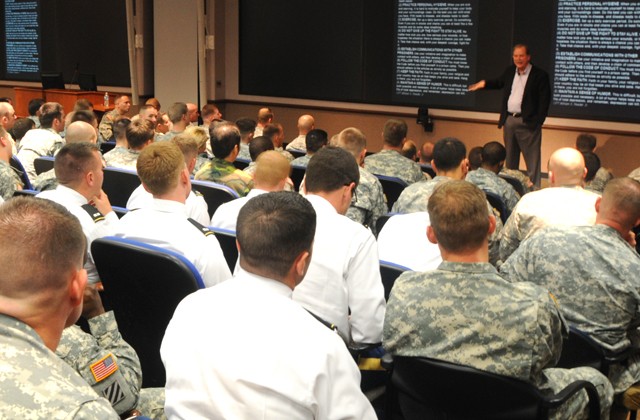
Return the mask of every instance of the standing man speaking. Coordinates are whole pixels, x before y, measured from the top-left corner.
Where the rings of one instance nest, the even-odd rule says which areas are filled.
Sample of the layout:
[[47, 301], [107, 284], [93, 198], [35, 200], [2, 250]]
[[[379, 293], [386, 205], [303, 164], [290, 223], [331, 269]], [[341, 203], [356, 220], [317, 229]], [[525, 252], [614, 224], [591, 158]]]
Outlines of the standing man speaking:
[[540, 188], [541, 164], [541, 127], [547, 115], [551, 97], [551, 89], [548, 75], [545, 71], [530, 63], [531, 58], [527, 45], [518, 44], [513, 47], [513, 59], [514, 65], [508, 67], [500, 78], [492, 80], [482, 80], [468, 87], [469, 91], [474, 91], [482, 89], [504, 89], [504, 93], [501, 106], [501, 113], [498, 128], [504, 127], [503, 133], [505, 146], [507, 151], [506, 166], [510, 169], [518, 169], [521, 150], [527, 167], [527, 173], [536, 188]]

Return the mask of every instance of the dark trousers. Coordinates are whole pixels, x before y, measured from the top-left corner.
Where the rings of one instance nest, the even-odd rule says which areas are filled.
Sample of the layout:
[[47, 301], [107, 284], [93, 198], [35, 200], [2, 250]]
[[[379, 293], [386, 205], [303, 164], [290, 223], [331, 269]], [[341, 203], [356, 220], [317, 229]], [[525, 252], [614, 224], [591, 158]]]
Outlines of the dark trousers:
[[503, 130], [504, 141], [507, 155], [505, 164], [508, 169], [519, 169], [520, 157], [522, 151], [527, 169], [527, 174], [536, 188], [540, 188], [541, 174], [541, 127], [539, 126], [533, 129], [523, 123], [522, 117], [518, 117], [508, 116], [504, 125]]

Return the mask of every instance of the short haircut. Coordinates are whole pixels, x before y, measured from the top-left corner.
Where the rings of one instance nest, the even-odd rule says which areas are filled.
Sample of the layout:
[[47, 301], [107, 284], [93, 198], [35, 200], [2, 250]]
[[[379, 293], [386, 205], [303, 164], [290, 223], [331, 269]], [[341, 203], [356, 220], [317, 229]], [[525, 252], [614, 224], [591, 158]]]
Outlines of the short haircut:
[[254, 132], [257, 125], [256, 121], [252, 119], [248, 118], [244, 117], [246, 118], [241, 118], [235, 121], [236, 126], [239, 128], [241, 135], [243, 138], [250, 134]]
[[77, 100], [74, 106], [73, 111], [88, 110], [93, 110], [93, 105], [89, 100], [85, 98], [82, 98]]
[[502, 162], [506, 160], [506, 148], [499, 142], [494, 141], [485, 144], [483, 148], [481, 153], [482, 163], [491, 166], [495, 166]]
[[121, 139], [126, 138], [127, 133], [127, 129], [132, 122], [129, 118], [125, 117], [118, 117], [114, 120], [113, 127], [113, 134], [116, 139]]
[[595, 154], [591, 152], [582, 152], [587, 172], [585, 179], [586, 182], [589, 182], [593, 180], [597, 172], [601, 168], [601, 163], [599, 157]]
[[287, 275], [297, 257], [304, 251], [310, 252], [316, 229], [316, 214], [310, 202], [297, 193], [281, 191], [262, 194], [249, 200], [240, 210], [237, 221], [237, 239], [241, 249], [240, 258], [240, 265], [245, 262], [252, 266], [257, 267], [277, 278], [281, 278]]
[[576, 148], [581, 152], [593, 152], [595, 149], [597, 144], [597, 140], [595, 136], [587, 133], [583, 133], [577, 136], [576, 143]]
[[50, 200], [28, 197], [16, 197], [8, 201], [0, 207], [0, 264], [4, 268], [0, 274], [0, 296], [12, 299], [24, 299], [48, 291], [62, 290], [67, 287], [70, 271], [81, 269], [86, 251], [86, 239], [78, 219], [62, 206]]
[[54, 165], [54, 171], [57, 179], [60, 184], [73, 186], [80, 181], [81, 181], [85, 174], [94, 169], [98, 164], [102, 165], [102, 163], [95, 153], [99, 148], [97, 144], [85, 142], [67, 144], [59, 151], [55, 158]]
[[635, 226], [636, 221], [640, 218], [640, 183], [632, 178], [625, 177], [611, 179], [606, 185], [604, 189], [600, 206], [600, 213], [606, 213], [605, 217], [616, 221], [626, 228], [630, 229]]
[[41, 106], [39, 119], [41, 124], [41, 128], [52, 128], [53, 123], [55, 119], [62, 120], [63, 108], [59, 103], [53, 102], [46, 102]]
[[291, 170], [291, 166], [287, 158], [286, 158], [279, 152], [271, 150], [261, 153], [256, 162], [256, 169], [254, 175], [254, 180], [255, 184], [272, 188], [277, 186], [281, 181], [285, 180], [289, 177]]
[[482, 164], [482, 153], [483, 147], [479, 146], [476, 146], [471, 149], [468, 156], [470, 168], [472, 170], [478, 169]]
[[260, 136], [253, 138], [249, 145], [249, 151], [251, 160], [255, 162], [260, 154], [266, 151], [270, 150], [274, 150], [274, 146], [272, 141], [268, 138], [263, 136]]
[[385, 124], [383, 130], [383, 138], [384, 142], [394, 147], [400, 147], [403, 141], [406, 137], [408, 129], [406, 122], [402, 120], [394, 119], [389, 119]]
[[476, 186], [470, 182], [459, 180], [452, 180], [439, 184], [429, 198], [427, 206], [431, 225], [440, 246], [444, 249], [451, 252], [460, 252], [478, 249], [488, 237], [489, 221], [489, 214], [485, 194]]
[[328, 134], [326, 131], [319, 129], [313, 129], [308, 132], [305, 137], [305, 143], [307, 151], [314, 153], [321, 149], [323, 147], [327, 145], [328, 141]]
[[316, 152], [307, 167], [305, 181], [305, 187], [308, 192], [331, 192], [336, 190], [353, 182], [358, 186], [360, 175], [358, 165], [353, 155], [344, 149], [331, 146], [327, 146]]
[[219, 111], [218, 107], [214, 104], [207, 104], [203, 106], [201, 111], [201, 115], [204, 119], [209, 116], [215, 114], [216, 111]]
[[258, 113], [258, 116], [257, 121], [263, 124], [268, 122], [268, 121], [274, 117], [274, 115], [271, 109], [269, 108], [261, 108]]
[[274, 135], [275, 136], [281, 133], [283, 129], [282, 125], [278, 123], [271, 123], [273, 124], [268, 124], [264, 127], [263, 132], [263, 136], [270, 138], [273, 142]]
[[466, 158], [466, 146], [457, 138], [448, 137], [440, 140], [434, 145], [433, 156], [433, 160], [438, 171], [447, 171], [455, 168]]
[[189, 125], [183, 132], [195, 140], [197, 145], [197, 152], [201, 151], [206, 150], [206, 146], [208, 141], [209, 141], [209, 137], [207, 129], [203, 127], [197, 126], [193, 126]]
[[139, 119], [131, 122], [126, 129], [126, 138], [130, 148], [137, 150], [141, 148], [149, 140], [154, 138], [154, 130], [151, 123], [146, 120]]
[[35, 128], [35, 121], [29, 118], [20, 118], [15, 121], [13, 126], [11, 130], [12, 135], [15, 140], [20, 140], [25, 136], [26, 132], [34, 128]]
[[405, 157], [411, 160], [415, 161], [417, 156], [417, 147], [414, 142], [410, 141], [406, 141], [403, 146], [401, 154]]
[[165, 194], [175, 188], [178, 184], [180, 174], [185, 167], [185, 161], [183, 153], [177, 145], [171, 142], [158, 142], [150, 145], [142, 150], [138, 158], [136, 166], [138, 175], [143, 183], [154, 196]]
[[530, 55], [530, 50], [528, 45], [524, 44], [517, 44], [513, 47], [512, 51], [515, 51], [515, 49], [520, 48], [524, 48], [527, 55]]
[[233, 123], [220, 123], [210, 128], [210, 142], [212, 151], [215, 157], [220, 159], [224, 159], [230, 155], [235, 147], [239, 146], [241, 138], [239, 129]]
[[97, 119], [96, 115], [93, 111], [89, 110], [79, 110], [73, 112], [71, 117], [70, 122], [82, 121], [93, 125], [94, 122], [97, 123]]
[[152, 98], [154, 97], [150, 98], [145, 101], [145, 105], [150, 105], [154, 107], [155, 109], [159, 111], [161, 107], [161, 105], [157, 98]]
[[341, 131], [337, 136], [336, 144], [335, 145], [344, 149], [351, 153], [355, 158], [359, 157], [359, 156], [366, 147], [366, 138], [363, 132], [358, 129], [353, 127], [349, 127]]
[[97, 142], [97, 134], [93, 126], [88, 123], [81, 121], [76, 121], [68, 125], [66, 129], [65, 140], [66, 143], [88, 142]]
[[142, 114], [144, 110], [145, 111], [146, 111], [150, 109], [156, 109], [155, 106], [154, 106], [150, 104], [144, 104], [146, 105], [142, 105], [139, 110], [139, 114]]
[[45, 102], [45, 100], [41, 98], [34, 98], [29, 101], [28, 106], [28, 112], [30, 116], [35, 116]]
[[190, 159], [198, 156], [199, 146], [198, 142], [194, 136], [184, 132], [177, 135], [170, 139], [170, 143], [171, 142], [178, 146], [185, 158], [185, 162], [188, 158]]
[[167, 115], [170, 121], [175, 124], [181, 121], [184, 116], [188, 114], [188, 109], [186, 104], [182, 102], [176, 102], [171, 105], [167, 111]]

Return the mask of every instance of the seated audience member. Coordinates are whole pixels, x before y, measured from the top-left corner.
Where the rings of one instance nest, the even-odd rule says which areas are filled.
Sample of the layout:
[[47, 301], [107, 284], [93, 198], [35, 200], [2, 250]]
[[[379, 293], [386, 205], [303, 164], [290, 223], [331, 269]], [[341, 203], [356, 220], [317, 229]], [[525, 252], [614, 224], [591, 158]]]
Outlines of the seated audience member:
[[468, 156], [469, 166], [469, 171], [476, 170], [481, 167], [482, 163], [482, 153], [483, 147], [477, 146], [472, 148], [469, 152]]
[[143, 105], [140, 109], [138, 115], [139, 119], [148, 121], [151, 125], [154, 131], [158, 123], [158, 112], [156, 108], [152, 105]]
[[510, 176], [508, 177], [514, 178], [520, 183], [525, 194], [529, 192], [534, 190], [534, 186], [533, 183], [527, 175], [521, 171], [517, 169], [509, 169], [504, 166], [500, 172], [500, 175]]
[[[142, 373], [140, 362], [135, 350], [121, 337], [113, 311], [105, 311], [99, 293], [103, 288], [98, 285], [88, 285], [84, 291], [82, 315], [88, 322], [90, 333], [86, 333], [77, 324], [64, 329], [56, 351], [57, 355], [76, 371], [94, 390], [97, 394], [106, 397], [119, 414], [129, 416], [139, 412], [153, 418], [164, 418], [164, 388], [151, 388], [141, 389]], [[104, 361], [115, 364], [118, 368], [111, 372], [100, 370]]]
[[418, 158], [417, 157], [417, 147], [415, 143], [411, 140], [406, 140], [402, 147], [402, 151], [401, 154], [408, 159], [412, 161], [417, 162]]
[[[392, 212], [406, 214], [417, 212], [426, 212], [428, 201], [435, 188], [441, 183], [453, 180], [464, 180], [468, 171], [468, 162], [466, 158], [466, 147], [459, 139], [448, 137], [438, 141], [434, 146], [432, 165], [436, 175], [432, 180], [413, 184], [407, 187], [401, 194], [393, 207]], [[490, 261], [494, 265], [499, 261], [499, 236], [502, 229], [502, 221], [497, 217], [496, 228], [491, 234], [489, 239]], [[486, 200], [488, 209], [492, 209], [491, 205]]]
[[191, 125], [185, 129], [183, 134], [195, 140], [196, 142], [196, 149], [195, 162], [191, 174], [194, 175], [210, 160], [210, 158], [207, 152], [207, 144], [209, 144], [209, 135], [207, 130], [200, 126], [195, 126]]
[[[85, 122], [91, 125], [96, 133], [96, 137], [99, 138], [99, 134], [97, 116], [93, 111], [85, 110], [78, 110], [71, 112], [69, 120], [69, 124], [79, 121]], [[121, 118], [126, 118], [125, 116]]]
[[[65, 141], [68, 144], [84, 142], [93, 143], [93, 144], [97, 143], [97, 135], [95, 129], [88, 123], [80, 121], [73, 122], [67, 127]], [[39, 191], [52, 190], [58, 186], [58, 183], [55, 172], [55, 167], [50, 170], [40, 173], [32, 183], [33, 188]]]
[[35, 124], [35, 128], [40, 128], [40, 122], [39, 118], [40, 114], [40, 108], [46, 101], [42, 98], [34, 98], [29, 101], [28, 106], [28, 111], [29, 115], [27, 118], [31, 119]]
[[272, 142], [274, 146], [274, 150], [280, 153], [291, 162], [294, 160], [294, 156], [289, 152], [283, 149], [284, 135], [283, 126], [278, 123], [272, 123], [265, 126], [263, 132], [263, 136], [269, 138]]
[[580, 151], [583, 155], [591, 152], [596, 159], [588, 158], [585, 158], [585, 163], [587, 159], [593, 162], [593, 161], [597, 160], [598, 164], [598, 168], [593, 174], [587, 173], [586, 181], [589, 182], [587, 189], [595, 192], [602, 193], [606, 185], [614, 176], [610, 170], [600, 166], [600, 160], [595, 153], [595, 150], [597, 145], [597, 141], [596, 137], [590, 134], [582, 133], [576, 138], [576, 149]]
[[[186, 216], [205, 226], [209, 225], [208, 205], [200, 193], [191, 189], [185, 203]], [[185, 162], [190, 173], [192, 173], [195, 164], [197, 152], [197, 144], [195, 139], [184, 133], [174, 137], [170, 141], [178, 146], [183, 154]], [[126, 209], [133, 210], [143, 208], [154, 207], [153, 195], [145, 189], [143, 185], [139, 185], [132, 193], [127, 202]]]
[[149, 105], [153, 106], [156, 110], [159, 113], [161, 109], [161, 105], [158, 99], [153, 97], [151, 98], [150, 98], [145, 101], [145, 105]]
[[55, 354], [64, 328], [73, 325], [80, 315], [87, 276], [83, 266], [87, 245], [78, 220], [61, 206], [49, 201], [23, 197], [17, 197], [0, 206], [0, 262], [5, 268], [0, 275], [0, 366], [2, 372], [0, 392], [0, 417], [7, 419], [42, 418], [52, 419], [56, 418], [119, 419], [109, 402], [96, 394], [83, 378]]
[[258, 113], [257, 120], [257, 124], [254, 133], [254, 138], [256, 137], [263, 136], [263, 131], [265, 127], [273, 122], [274, 114], [270, 108], [266, 107], [260, 109]]
[[376, 242], [371, 232], [360, 224], [345, 217], [360, 177], [357, 163], [350, 153], [340, 148], [326, 147], [318, 151], [307, 167], [305, 186], [306, 197], [311, 203], [317, 213], [317, 224], [311, 261], [304, 283], [297, 287], [292, 298], [313, 314], [326, 322], [336, 325], [341, 336], [347, 343], [377, 343], [381, 341], [382, 326], [385, 310], [384, 290], [381, 282]]
[[148, 121], [138, 120], [126, 125], [125, 132], [126, 141], [129, 147], [128, 149], [122, 149], [114, 156], [110, 157], [107, 162], [107, 166], [131, 170], [136, 170], [137, 159], [142, 151], [148, 146], [154, 142], [154, 132], [151, 125]]
[[433, 157], [433, 149], [434, 145], [433, 143], [429, 141], [425, 141], [418, 152], [417, 152], [420, 164], [431, 164], [431, 161]]
[[613, 179], [612, 173], [608, 171], [601, 176], [599, 180], [596, 180], [596, 177], [602, 168], [599, 157], [595, 153], [589, 152], [581, 152], [585, 162], [586, 174], [584, 180], [584, 188], [587, 190], [602, 194], [603, 190], [599, 190], [611, 179]]
[[17, 144], [19, 145], [20, 141], [29, 130], [36, 128], [35, 124], [32, 119], [28, 118], [18, 118], [15, 122], [12, 128], [9, 133]]
[[39, 193], [36, 197], [54, 201], [68, 209], [71, 213], [79, 219], [87, 240], [89, 257], [85, 265], [90, 283], [96, 283], [100, 281], [97, 271], [90, 252], [91, 243], [95, 239], [113, 234], [119, 221], [117, 216], [113, 210], [107, 196], [102, 190], [102, 185], [104, 177], [102, 161], [97, 144], [85, 142], [67, 144], [62, 148], [56, 157], [54, 164], [54, 172], [59, 185], [53, 190], [49, 190]]
[[240, 134], [238, 129], [234, 124], [228, 123], [220, 123], [210, 129], [210, 141], [214, 157], [199, 170], [195, 175], [195, 179], [200, 180], [212, 181], [226, 185], [234, 190], [241, 196], [246, 196], [253, 186], [253, 181], [251, 175], [235, 168], [233, 164], [239, 152]]
[[336, 146], [345, 149], [353, 156], [358, 164], [358, 168], [360, 175], [360, 179], [355, 191], [355, 193], [346, 215], [350, 219], [370, 228], [375, 235], [376, 231], [376, 223], [380, 216], [386, 214], [388, 209], [386, 204], [382, 186], [376, 177], [362, 167], [366, 150], [366, 137], [358, 128], [347, 128], [340, 132], [331, 142]]
[[295, 166], [306, 167], [313, 154], [323, 147], [327, 145], [328, 141], [328, 135], [326, 131], [319, 129], [314, 129], [309, 131], [306, 135], [305, 142], [305, 146], [306, 154], [291, 161], [291, 166]]
[[254, 188], [250, 191], [246, 197], [242, 197], [220, 205], [211, 219], [210, 225], [213, 227], [236, 231], [236, 221], [241, 208], [252, 198], [268, 192], [283, 191], [288, 180], [291, 169], [289, 162], [279, 153], [272, 150], [260, 154], [256, 162], [256, 170], [254, 176]]
[[[550, 226], [542, 229], [521, 244], [518, 248], [499, 269], [511, 282], [531, 282], [548, 289], [556, 298], [566, 320], [573, 326], [586, 333], [608, 352], [617, 353], [638, 346], [636, 338], [637, 328], [640, 323], [640, 300], [637, 277], [640, 270], [640, 258], [633, 247], [629, 246], [630, 230], [640, 222], [640, 183], [629, 178], [618, 178], [609, 182], [605, 188], [603, 196], [596, 201], [597, 216], [594, 226]], [[608, 372], [616, 394], [626, 409], [637, 411], [640, 407], [640, 355], [634, 354], [621, 364], [613, 365]]]
[[513, 212], [505, 224], [500, 241], [500, 258], [503, 262], [515, 251], [521, 242], [533, 234], [542, 227], [550, 225], [563, 225], [570, 226], [593, 225], [596, 218], [595, 203], [600, 195], [583, 189], [582, 184], [586, 171], [582, 154], [575, 149], [569, 148], [562, 148], [555, 151], [550, 157], [548, 170], [550, 187], [527, 194], [520, 199]]
[[4, 128], [5, 131], [9, 137], [11, 142], [12, 142], [13, 152], [16, 153], [16, 149], [15, 140], [11, 136], [10, 132], [14, 125], [17, 118], [15, 111], [12, 105], [9, 101], [0, 102], [0, 127]]
[[126, 116], [131, 107], [130, 97], [127, 95], [121, 95], [116, 98], [114, 104], [114, 109], [104, 114], [99, 125], [99, 133], [102, 141], [111, 141], [113, 137], [113, 124], [116, 118]]
[[183, 132], [190, 123], [189, 118], [187, 105], [182, 102], [177, 102], [172, 104], [166, 114], [171, 124], [171, 129], [164, 134], [157, 136], [156, 141], [166, 141]]
[[399, 178], [409, 184], [424, 180], [424, 176], [419, 164], [406, 158], [402, 154], [402, 146], [406, 140], [407, 130], [406, 121], [391, 119], [385, 123], [382, 135], [383, 137], [383, 148], [380, 152], [366, 157], [364, 163], [364, 168], [373, 174]]
[[299, 117], [297, 124], [298, 132], [298, 136], [294, 139], [287, 145], [286, 150], [298, 150], [303, 152], [307, 151], [306, 142], [306, 137], [309, 132], [315, 128], [315, 122], [314, 118], [310, 115], [303, 115]]
[[[125, 117], [118, 117], [113, 124], [113, 133], [115, 140], [115, 146], [109, 151], [104, 154], [103, 157], [107, 166], [115, 166], [119, 165], [119, 162], [123, 161], [127, 162], [133, 159], [133, 163], [135, 166], [135, 160], [132, 156], [137, 156], [129, 152], [129, 146], [126, 135], [127, 129], [132, 122], [131, 120]], [[127, 168], [128, 170], [131, 166], [129, 164]]]
[[193, 103], [186, 103], [187, 107], [187, 112], [188, 126], [193, 125], [197, 126], [198, 124], [199, 112], [197, 105]]
[[240, 151], [237, 158], [245, 160], [252, 160], [250, 154], [249, 149], [249, 145], [254, 137], [254, 132], [256, 127], [256, 123], [254, 120], [247, 118], [241, 118], [235, 121], [235, 125], [239, 128], [241, 136]]
[[65, 143], [59, 133], [64, 130], [64, 111], [60, 104], [53, 102], [48, 102], [42, 105], [40, 118], [41, 128], [28, 131], [22, 139], [17, 157], [23, 166], [30, 180], [33, 181], [37, 175], [35, 171], [34, 160], [39, 157], [48, 156], [53, 156], [63, 147]]
[[191, 190], [190, 176], [185, 163], [185, 158], [179, 147], [171, 142], [158, 142], [146, 147], [140, 154], [137, 164], [137, 172], [144, 188], [153, 195], [153, 206], [141, 208], [126, 214], [122, 219], [115, 235], [124, 238], [144, 242], [180, 253], [193, 263], [200, 273], [206, 287], [215, 285], [231, 277], [230, 272], [217, 239], [208, 229], [194, 220], [187, 217], [185, 207], [185, 201]]
[[23, 188], [23, 185], [19, 175], [16, 172], [10, 165], [10, 160], [13, 154], [12, 151], [12, 145], [8, 138], [5, 130], [0, 125], [0, 195], [5, 201], [13, 197], [14, 192]]
[[[188, 296], [179, 304], [167, 328], [160, 351], [167, 373], [165, 413], [171, 418], [268, 419], [290, 419], [335, 418], [373, 420], [377, 418], [369, 402], [360, 389], [360, 374], [345, 345], [333, 331], [323, 325], [291, 299], [292, 291], [304, 284], [305, 273], [311, 258], [316, 220], [313, 208], [304, 198], [294, 192], [277, 192], [260, 195], [248, 201], [239, 213], [237, 237], [240, 249], [240, 268], [235, 277], [213, 288], [199, 291]], [[256, 357], [256, 343], [263, 343], [259, 350], [260, 357]], [[221, 337], [231, 345], [221, 345]]]
[[211, 125], [214, 121], [222, 121], [222, 114], [219, 109], [215, 104], [207, 104], [203, 106], [201, 111], [201, 115], [203, 122], [202, 127], [208, 132]]
[[481, 154], [482, 161], [479, 168], [469, 172], [465, 179], [473, 183], [483, 190], [498, 195], [503, 201], [509, 214], [513, 211], [519, 199], [518, 195], [512, 186], [506, 181], [497, 175], [504, 166], [506, 155], [506, 149], [501, 143], [493, 141], [484, 145]]
[[[547, 290], [529, 283], [510, 283], [502, 278], [488, 262], [488, 236], [495, 228], [495, 217], [488, 212], [484, 195], [479, 188], [468, 182], [453, 180], [437, 186], [429, 201], [428, 208], [431, 225], [427, 229], [428, 240], [438, 244], [444, 261], [435, 271], [403, 273], [396, 281], [390, 295], [384, 327], [384, 348], [392, 355], [438, 359], [529, 382], [544, 392], [556, 392], [576, 380], [590, 380], [599, 392], [602, 415], [606, 416], [611, 405], [612, 388], [605, 376], [589, 366], [569, 370], [553, 368], [561, 353], [561, 318], [552, 298]], [[584, 418], [583, 412], [587, 403], [584, 389], [575, 400], [552, 413], [553, 419]]]
[[255, 170], [256, 162], [259, 155], [265, 151], [274, 150], [274, 147], [272, 141], [266, 137], [260, 136], [252, 139], [249, 148], [250, 157], [251, 161], [247, 167], [242, 170], [251, 176], [254, 176]]

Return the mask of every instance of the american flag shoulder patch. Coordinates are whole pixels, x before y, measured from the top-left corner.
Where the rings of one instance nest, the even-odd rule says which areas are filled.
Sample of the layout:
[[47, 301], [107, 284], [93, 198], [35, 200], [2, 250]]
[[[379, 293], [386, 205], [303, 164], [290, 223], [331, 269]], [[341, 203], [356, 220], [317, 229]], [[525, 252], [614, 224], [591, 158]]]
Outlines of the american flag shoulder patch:
[[108, 355], [96, 362], [90, 365], [90, 369], [96, 381], [99, 382], [105, 379], [118, 370], [118, 367], [115, 360], [114, 356], [110, 353]]

